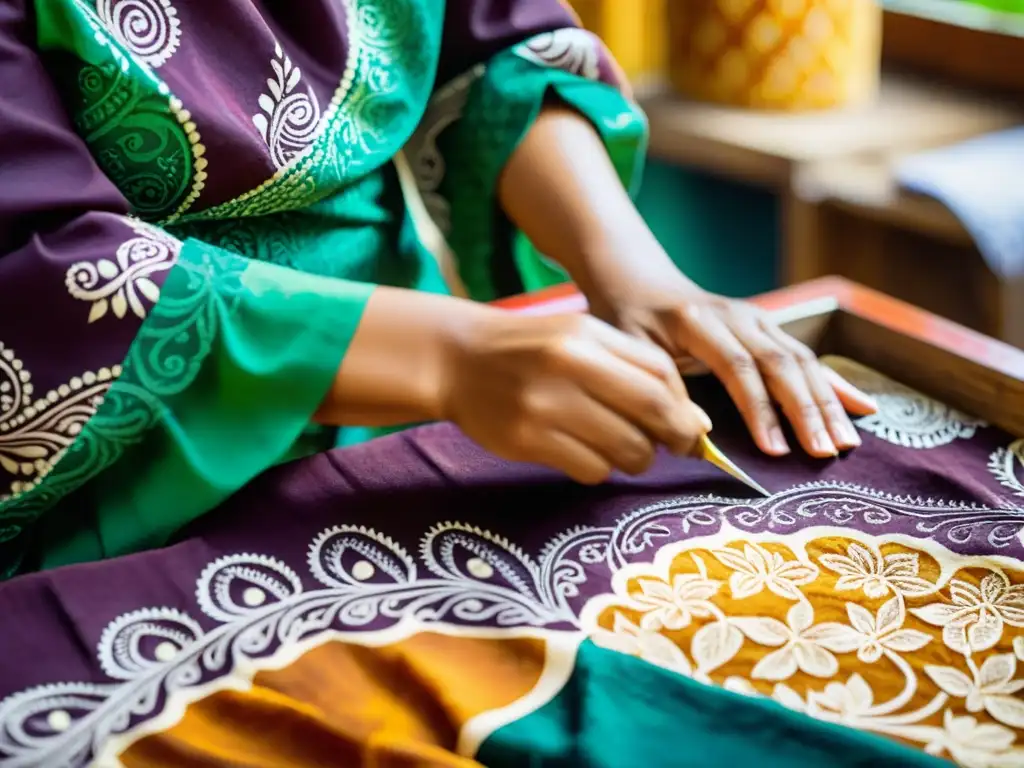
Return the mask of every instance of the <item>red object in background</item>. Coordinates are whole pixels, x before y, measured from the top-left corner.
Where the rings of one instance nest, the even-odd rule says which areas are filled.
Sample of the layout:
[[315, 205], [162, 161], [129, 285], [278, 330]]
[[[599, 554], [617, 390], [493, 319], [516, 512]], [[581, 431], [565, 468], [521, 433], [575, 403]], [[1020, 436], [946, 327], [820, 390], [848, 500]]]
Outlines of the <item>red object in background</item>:
[[[863, 318], [900, 334], [951, 352], [960, 357], [1013, 378], [1024, 380], [1024, 351], [986, 336], [906, 303], [839, 277], [826, 277], [752, 297], [750, 301], [769, 311], [782, 310], [809, 302], [832, 298], [844, 312]], [[526, 294], [495, 302], [496, 306], [515, 311], [533, 314], [555, 314], [585, 311], [587, 305], [583, 296], [571, 285], [563, 285], [531, 294]]]

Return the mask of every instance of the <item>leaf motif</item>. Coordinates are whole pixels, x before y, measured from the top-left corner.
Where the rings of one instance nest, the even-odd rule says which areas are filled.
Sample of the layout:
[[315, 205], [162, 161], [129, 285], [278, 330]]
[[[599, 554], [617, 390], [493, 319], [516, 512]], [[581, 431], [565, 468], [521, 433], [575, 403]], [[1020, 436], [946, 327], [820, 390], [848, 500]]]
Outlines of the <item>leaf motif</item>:
[[934, 626], [945, 627], [951, 622], [957, 619], [964, 608], [957, 606], [951, 605], [944, 603], [932, 603], [921, 607], [910, 610], [911, 614], [925, 622]]
[[814, 610], [810, 603], [802, 600], [791, 607], [787, 613], [787, 621], [791, 629], [797, 633], [801, 633], [810, 628], [814, 620]]
[[849, 653], [859, 649], [864, 642], [864, 636], [849, 626], [833, 622], [825, 622], [811, 628], [805, 633], [804, 637], [835, 653]]
[[978, 674], [978, 685], [985, 690], [992, 690], [1000, 688], [1012, 680], [1016, 672], [1016, 659], [1014, 654], [997, 654], [987, 657], [981, 667]]
[[873, 635], [875, 631], [875, 617], [864, 607], [856, 603], [848, 602], [846, 606], [851, 625], [860, 633], [867, 636]]
[[737, 617], [732, 620], [732, 624], [740, 629], [745, 636], [756, 643], [769, 647], [778, 647], [784, 645], [790, 638], [790, 631], [782, 622], [770, 617]]
[[904, 554], [896, 554], [890, 555], [884, 558], [884, 574], [889, 577], [916, 577], [919, 571], [919, 555], [906, 553]]
[[705, 673], [710, 673], [733, 659], [742, 646], [744, 639], [743, 633], [737, 628], [725, 622], [716, 622], [702, 626], [695, 634], [690, 645], [690, 652], [698, 669]]
[[923, 670], [933, 682], [946, 694], [956, 698], [967, 698], [973, 687], [973, 681], [962, 672], [954, 668], [931, 665], [926, 665]]
[[268, 78], [267, 85], [269, 90], [274, 100], [280, 102], [282, 95], [282, 91], [279, 82]]
[[792, 649], [799, 669], [810, 675], [823, 679], [828, 679], [834, 676], [838, 670], [838, 662], [833, 654], [816, 644], [804, 642], [796, 644]]
[[640, 657], [646, 661], [660, 667], [688, 676], [692, 675], [692, 667], [680, 648], [670, 639], [658, 633], [644, 632], [638, 636], [637, 641], [640, 652]]
[[269, 115], [272, 115], [275, 108], [275, 104], [271, 97], [265, 94], [261, 94], [258, 99], [259, 106]]
[[824, 566], [830, 570], [843, 576], [861, 577], [863, 574], [855, 566], [851, 559], [841, 555], [830, 554], [821, 556], [819, 560]]
[[746, 573], [734, 572], [729, 579], [730, 590], [734, 599], [741, 600], [758, 594], [763, 590], [764, 584], [762, 577], [752, 574]]
[[848, 548], [848, 553], [861, 572], [865, 574], [872, 574], [876, 572], [877, 559], [874, 553], [858, 543], [851, 543]]
[[797, 665], [792, 647], [786, 646], [770, 653], [761, 658], [755, 666], [751, 673], [752, 678], [777, 682], [787, 680], [797, 672]]
[[301, 75], [299, 67], [294, 67], [288, 75], [285, 87], [285, 93], [291, 93], [297, 85]]
[[1020, 661], [1024, 661], [1024, 636], [1017, 636], [1013, 642], [1013, 646], [1015, 654]]
[[1001, 572], [992, 572], [983, 579], [980, 586], [982, 600], [987, 603], [992, 604], [997, 603], [1010, 585], [1008, 577]]
[[903, 612], [903, 602], [898, 598], [892, 598], [881, 606], [878, 612], [876, 620], [876, 628], [877, 634], [884, 635], [894, 631], [902, 625], [904, 619]]
[[101, 298], [92, 304], [88, 318], [88, 323], [96, 322], [105, 316], [109, 308], [109, 304], [107, 300]]
[[124, 318], [128, 310], [127, 301], [124, 292], [119, 290], [113, 297], [111, 300], [111, 308], [115, 316], [120, 319]]
[[733, 570], [748, 574], [755, 574], [756, 572], [751, 563], [739, 552], [731, 548], [724, 548], [712, 552], [713, 556], [721, 563], [727, 567]]
[[904, 653], [916, 651], [927, 645], [933, 639], [928, 635], [919, 631], [911, 629], [902, 629], [892, 633], [885, 638], [884, 643], [885, 647], [898, 653]]
[[116, 278], [120, 272], [119, 267], [113, 262], [107, 259], [101, 259], [96, 262], [97, 271], [99, 275], [108, 280]]
[[769, 564], [768, 553], [757, 546], [748, 543], [744, 545], [744, 554], [746, 559], [753, 568], [755, 572], [761, 575], [766, 575], [769, 571]]
[[778, 683], [773, 687], [772, 699], [778, 703], [790, 709], [802, 712], [806, 710], [806, 704], [798, 693], [784, 683]]
[[905, 596], [910, 597], [920, 597], [932, 593], [937, 588], [934, 584], [924, 579], [914, 576], [899, 576], [891, 579], [890, 582], [895, 588]]
[[9, 474], [15, 475], [19, 473], [19, 464], [0, 452], [0, 466]]
[[1019, 729], [1024, 729], [1024, 700], [1013, 696], [1003, 695], [987, 696], [985, 700], [985, 708], [993, 718], [1008, 726]]
[[975, 652], [988, 650], [997, 645], [1002, 636], [1003, 630], [1003, 622], [1000, 617], [983, 611], [978, 621], [967, 627], [967, 637], [969, 648]]
[[981, 600], [981, 590], [977, 587], [961, 580], [954, 579], [950, 583], [949, 587], [951, 597], [955, 605], [965, 607], [975, 607]]
[[146, 277], [140, 277], [135, 282], [136, 287], [143, 296], [152, 303], [155, 304], [159, 301], [160, 295], [160, 288], [153, 281]]
[[267, 118], [262, 114], [255, 114], [252, 119], [260, 134], [265, 141], [268, 140], [268, 130], [269, 128]]

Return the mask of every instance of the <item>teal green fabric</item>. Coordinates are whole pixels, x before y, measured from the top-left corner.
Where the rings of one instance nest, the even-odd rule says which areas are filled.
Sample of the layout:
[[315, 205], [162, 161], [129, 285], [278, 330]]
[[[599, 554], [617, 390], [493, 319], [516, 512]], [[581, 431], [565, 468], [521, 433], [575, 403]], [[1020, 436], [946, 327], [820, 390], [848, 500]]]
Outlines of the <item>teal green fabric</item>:
[[129, 413], [135, 426], [145, 425], [122, 458], [96, 479], [91, 491], [98, 504], [94, 526], [47, 524], [42, 531], [42, 568], [118, 555], [164, 544], [177, 529], [201, 515], [288, 454], [331, 384], [373, 288], [371, 284], [317, 277], [268, 263], [247, 259], [188, 239], [155, 308], [132, 345], [121, 376], [108, 392], [107, 405], [85, 428], [95, 435], [123, 426]]
[[756, 766], [760, 768], [793, 768], [797, 766], [898, 766], [902, 768], [941, 768], [949, 763], [879, 736], [818, 721], [765, 699], [755, 699], [694, 681], [631, 656], [600, 648], [588, 640], [581, 645], [570, 680], [548, 704], [493, 733], [482, 745], [475, 758], [489, 768], [567, 768], [584, 765], [593, 768], [706, 768], [710, 766]]
[[647, 144], [647, 122], [641, 110], [611, 86], [536, 63], [514, 49], [496, 56], [472, 85], [461, 118], [438, 138], [438, 147], [445, 158], [447, 171], [439, 190], [450, 206], [451, 227], [446, 239], [457, 257], [460, 276], [470, 296], [485, 302], [502, 296], [493, 272], [497, 251], [505, 251], [515, 259], [522, 290], [531, 291], [566, 281], [565, 271], [530, 247], [501, 211], [497, 198], [497, 183], [501, 172], [549, 97], [574, 107], [597, 128], [623, 184], [634, 194], [639, 186]]
[[[119, 555], [165, 544], [178, 531], [273, 465], [337, 445], [351, 445], [403, 427], [325, 429], [308, 423], [337, 371], [374, 285], [386, 285], [440, 293], [449, 291], [435, 257], [425, 247], [411, 217], [392, 158], [407, 127], [423, 113], [430, 94], [426, 58], [438, 56], [440, 22], [437, 7], [417, 4], [416, 24], [424, 30], [421, 50], [396, 52], [394, 107], [381, 115], [396, 122], [380, 127], [381, 141], [354, 150], [367, 155], [349, 164], [331, 160], [345, 141], [343, 118], [329, 124], [317, 141], [323, 142], [322, 164], [301, 163], [274, 183], [215, 207], [191, 212], [185, 186], [143, 213], [161, 222], [151, 233], [183, 251], [122, 365], [123, 373], [74, 443], [37, 485], [2, 505], [26, 520], [40, 518], [27, 567], [49, 567]], [[456, 222], [450, 242], [473, 299], [496, 298], [495, 266], [518, 272], [523, 287], [536, 288], [564, 280], [562, 271], [531, 250], [513, 250], [512, 244], [521, 237], [500, 212], [495, 189], [500, 172], [549, 97], [575, 107], [597, 127], [624, 182], [635, 189], [647, 141], [643, 113], [612, 88], [531, 60], [520, 45], [496, 55], [473, 79], [461, 117], [439, 139], [449, 172], [441, 189]], [[77, 4], [57, 3], [39, 28], [40, 46], [76, 55], [98, 78], [114, 78], [127, 103], [166, 99], [167, 88], [153, 69], [141, 66], [112, 39], [99, 46], [87, 33], [94, 19]], [[130, 160], [104, 144], [117, 137], [122, 127], [100, 118], [89, 101], [84, 112], [71, 114], [88, 145], [119, 167]], [[178, 140], [179, 120], [163, 106], [153, 111]], [[350, 179], [337, 176], [347, 167], [362, 169]]]

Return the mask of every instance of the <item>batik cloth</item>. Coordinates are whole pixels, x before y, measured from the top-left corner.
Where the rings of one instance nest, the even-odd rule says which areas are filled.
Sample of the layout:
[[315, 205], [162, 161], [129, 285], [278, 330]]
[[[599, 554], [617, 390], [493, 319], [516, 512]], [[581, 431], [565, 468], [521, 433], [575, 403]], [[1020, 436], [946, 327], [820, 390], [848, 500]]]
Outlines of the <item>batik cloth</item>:
[[707, 464], [665, 456], [649, 476], [582, 489], [547, 471], [502, 462], [482, 452], [450, 426], [430, 426], [275, 468], [163, 550], [21, 576], [1, 585], [0, 765], [9, 766], [130, 766], [589, 766], [620, 768], [728, 765], [791, 766], [1024, 766], [1024, 442], [841, 359], [832, 364], [879, 400], [880, 412], [859, 421], [864, 447], [833, 463], [759, 455], [723, 392], [715, 384], [694, 382], [693, 393], [715, 420], [717, 442], [774, 493], [759, 499]]
[[[595, 125], [626, 185], [635, 185], [647, 135], [643, 114], [615, 87], [617, 70], [595, 38], [575, 26], [573, 15], [557, 0], [14, 0], [0, 4], [0, 578], [17, 570], [99, 559], [156, 546], [277, 462], [367, 437], [366, 430], [327, 434], [308, 425], [338, 369], [371, 291], [380, 284], [445, 293], [450, 288], [424, 240], [440, 233], [455, 256], [460, 286], [474, 299], [486, 300], [561, 280], [561, 272], [527, 247], [496, 204], [496, 178], [548, 97], [576, 109]], [[435, 228], [418, 225], [411, 214], [406, 194], [417, 187]]]

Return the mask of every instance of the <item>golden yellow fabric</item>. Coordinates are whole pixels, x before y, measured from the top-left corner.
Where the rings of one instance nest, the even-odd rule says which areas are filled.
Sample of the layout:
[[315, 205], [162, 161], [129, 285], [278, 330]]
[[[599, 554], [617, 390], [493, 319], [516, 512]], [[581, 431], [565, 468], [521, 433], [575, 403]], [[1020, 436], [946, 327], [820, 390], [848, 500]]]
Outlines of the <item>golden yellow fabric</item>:
[[454, 753], [461, 730], [473, 717], [518, 701], [536, 686], [545, 665], [545, 642], [531, 639], [472, 639], [432, 633], [421, 633], [378, 648], [336, 641], [314, 648], [283, 669], [257, 672], [248, 690], [221, 690], [189, 706], [179, 724], [137, 741], [120, 755], [125, 768], [221, 768], [258, 765], [262, 768], [298, 768], [318, 766], [372, 766], [376, 768], [408, 768], [424, 766], [467, 768], [480, 765]]
[[966, 751], [957, 760], [970, 765], [972, 750], [998, 752], [1024, 733], [1024, 568], [1012, 559], [961, 557], [933, 543], [894, 536], [868, 537], [846, 528], [824, 536], [820, 530], [802, 534], [754, 536], [727, 535], [666, 546], [652, 563], [627, 567], [616, 575], [615, 594], [588, 607], [595, 621], [594, 641], [699, 679], [750, 695], [771, 697], [781, 704], [822, 719], [896, 738], [941, 753], [940, 741], [958, 733]]
[[670, 47], [670, 75], [674, 87], [685, 95], [699, 99], [752, 108], [778, 110], [799, 110], [827, 108], [863, 102], [872, 98], [878, 87], [881, 31], [881, 11], [874, 0], [689, 0], [669, 3]]

